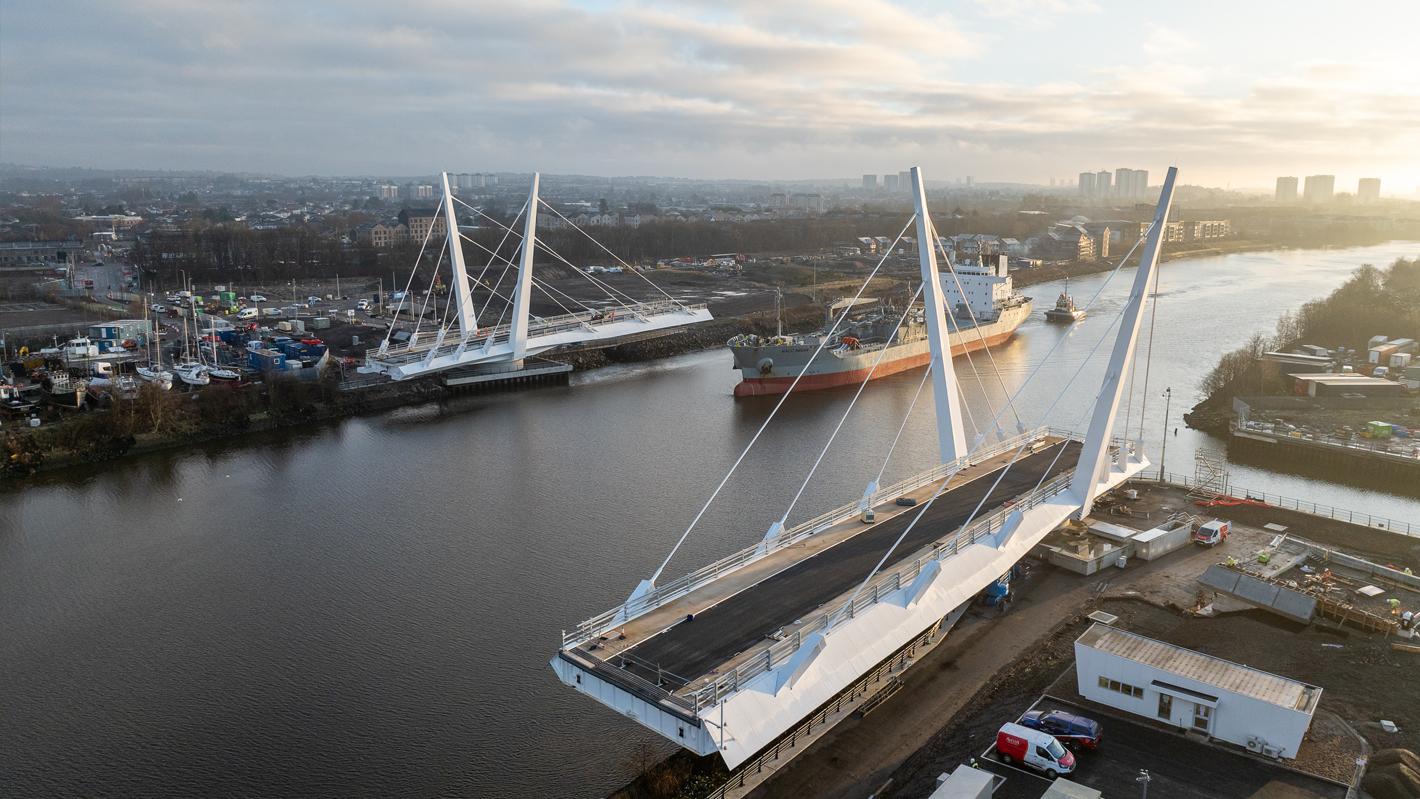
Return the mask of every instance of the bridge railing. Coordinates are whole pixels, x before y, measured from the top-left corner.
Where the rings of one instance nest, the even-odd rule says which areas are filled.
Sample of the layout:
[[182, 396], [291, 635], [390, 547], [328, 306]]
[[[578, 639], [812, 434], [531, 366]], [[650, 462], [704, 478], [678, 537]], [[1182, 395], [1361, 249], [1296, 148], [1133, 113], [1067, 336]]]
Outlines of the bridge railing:
[[[689, 305], [670, 300], [658, 300], [599, 311], [583, 311], [536, 319], [529, 322], [528, 337], [546, 336], [569, 330], [591, 328], [625, 320], [629, 317], [643, 319], [679, 311], [692, 311], [707, 308], [704, 303]], [[382, 354], [380, 348], [368, 349], [365, 354], [366, 362], [395, 365], [417, 361], [428, 357], [437, 340], [437, 328], [427, 341], [416, 341], [410, 344], [391, 345]], [[495, 327], [480, 329], [478, 333], [464, 341], [455, 334], [451, 342], [446, 335], [444, 343], [439, 345], [435, 357], [452, 354], [462, 345], [467, 350], [509, 340], [512, 324], [503, 324]]]
[[[574, 629], [563, 633], [562, 645], [564, 649], [581, 645], [635, 618], [683, 596], [771, 553], [792, 545], [858, 514], [862, 500], [854, 500], [785, 529], [774, 541], [753, 544], [712, 563], [655, 588], [646, 594], [583, 621]], [[1041, 427], [1002, 440], [948, 464], [943, 464], [879, 489], [868, 500], [874, 506], [941, 479], [966, 467], [1018, 448], [1024, 443], [1050, 435], [1066, 439], [1078, 437], [1068, 431]]]
[[[1229, 495], [1233, 497], [1258, 500], [1273, 506], [1404, 535], [1420, 537], [1420, 522], [1396, 520], [1391, 518], [1290, 497], [1229, 485]], [[1194, 488], [1194, 481], [1190, 476], [1168, 472], [1164, 474], [1163, 484], [1188, 489]], [[1160, 483], [1157, 472], [1139, 475], [1132, 479], [1142, 482]]]
[[1009, 505], [977, 520], [948, 539], [934, 543], [929, 551], [880, 574], [860, 592], [850, 605], [837, 603], [826, 605], [807, 618], [795, 631], [765, 648], [762, 652], [687, 695], [696, 709], [712, 706], [722, 698], [737, 691], [750, 680], [786, 662], [802, 645], [803, 638], [817, 632], [831, 629], [853, 618], [888, 595], [911, 583], [928, 563], [952, 557], [965, 547], [999, 532], [1011, 514], [1032, 508], [1068, 490], [1074, 468], [1062, 472]]

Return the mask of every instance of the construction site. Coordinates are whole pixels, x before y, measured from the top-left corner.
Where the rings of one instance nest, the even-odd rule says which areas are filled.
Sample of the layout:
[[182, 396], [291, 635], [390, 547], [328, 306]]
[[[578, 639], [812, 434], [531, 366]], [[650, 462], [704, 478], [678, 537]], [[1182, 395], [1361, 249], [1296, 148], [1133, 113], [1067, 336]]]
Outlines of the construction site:
[[[731, 775], [721, 796], [927, 797], [933, 793], [959, 767], [981, 773], [996, 797], [1135, 796], [1138, 770], [1150, 772], [1156, 795], [1202, 797], [1370, 797], [1396, 799], [1420, 796], [1420, 683], [1412, 677], [1420, 663], [1420, 638], [1412, 637], [1420, 614], [1420, 529], [1350, 511], [1259, 499], [1230, 484], [1223, 462], [1204, 453], [1193, 479], [1136, 479], [1103, 496], [1089, 519], [1064, 525], [1046, 537], [1008, 576], [1006, 590], [986, 593], [971, 603], [950, 635], [889, 671], [847, 718], [795, 744], [801, 751], [756, 764], [753, 775]], [[1316, 686], [1320, 697], [1298, 753], [1284, 758], [1091, 703], [1077, 691], [1073, 642], [1103, 618], [1113, 627], [1198, 653]], [[1098, 750], [1077, 753], [1080, 766], [1068, 777], [1077, 793], [1051, 794], [1051, 780], [1036, 772], [990, 760], [998, 727], [1039, 708], [1064, 708], [1099, 720], [1106, 731]], [[617, 795], [651, 796], [643, 779]], [[682, 756], [662, 766], [668, 769], [696, 769]]]

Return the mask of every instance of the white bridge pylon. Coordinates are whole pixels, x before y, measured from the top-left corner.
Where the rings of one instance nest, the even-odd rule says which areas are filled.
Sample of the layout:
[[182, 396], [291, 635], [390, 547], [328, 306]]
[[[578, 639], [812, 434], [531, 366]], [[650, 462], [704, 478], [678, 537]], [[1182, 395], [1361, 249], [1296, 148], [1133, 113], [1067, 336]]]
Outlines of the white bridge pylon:
[[[657, 580], [703, 513], [704, 506], [657, 570], [623, 602], [563, 632], [561, 648], [549, 664], [565, 685], [700, 755], [718, 754], [728, 768], [755, 767], [753, 760], [839, 698], [850, 696], [872, 670], [911, 654], [913, 643], [947, 634], [969, 603], [1061, 524], [1088, 514], [1098, 493], [1116, 488], [1148, 469], [1140, 441], [1113, 435], [1120, 404], [1133, 402], [1125, 393], [1178, 172], [1170, 167], [1140, 256], [1129, 299], [1120, 313], [1111, 353], [1085, 435], [1041, 427], [1001, 440], [964, 446], [957, 382], [941, 328], [933, 329], [932, 365], [937, 419], [940, 464], [885, 489], [869, 491], [866, 508], [877, 507], [901, 531], [866, 577], [839, 574], [829, 566], [841, 546], [805, 546], [819, 535], [861, 536], [863, 505], [854, 501], [785, 529], [786, 513], [763, 539], [665, 584]], [[969, 515], [952, 514], [951, 530], [939, 520], [930, 536], [908, 536], [938, 498], [961, 487], [980, 498]], [[917, 211], [919, 262], [924, 281], [941, 281], [935, 257], [924, 251], [935, 244], [921, 171], [911, 171]], [[996, 491], [1010, 470], [1021, 465], [1040, 472], [1036, 484], [1005, 501]], [[1059, 400], [1067, 396], [1098, 348], [1110, 341], [1110, 323], [1068, 382], [1054, 387], [1057, 399], [1040, 417], [1043, 425]], [[936, 485], [931, 496], [913, 510], [885, 509], [905, 492]], [[985, 463], [976, 488], [953, 484], [958, 471]], [[942, 301], [924, 290], [932, 318]], [[1074, 458], [1072, 441], [1080, 443], [1078, 463], [1056, 463], [1063, 457]], [[1009, 400], [985, 426], [991, 428], [1009, 406]], [[731, 601], [717, 622], [706, 618]], [[815, 597], [829, 587], [835, 592], [826, 602]]]
[[[492, 326], [481, 326], [462, 246], [467, 236], [459, 229], [455, 198], [446, 172], [442, 174], [442, 198], [438, 213], [445, 221], [446, 243], [452, 275], [450, 300], [455, 312], [439, 326], [423, 331], [417, 323], [408, 343], [395, 344], [388, 339], [378, 348], [366, 352], [367, 371], [381, 371], [396, 380], [406, 380], [461, 367], [520, 363], [526, 358], [561, 347], [618, 340], [710, 320], [712, 316], [705, 304], [683, 303], [656, 287], [662, 298], [638, 303], [623, 292], [613, 293], [605, 283], [591, 279], [615, 304], [604, 308], [569, 309], [552, 293], [547, 294], [568, 313], [544, 318], [531, 314], [532, 290], [550, 291], [533, 278], [534, 263], [539, 245], [563, 263], [568, 262], [536, 237], [539, 205], [546, 205], [539, 197], [540, 174], [534, 173], [524, 215], [517, 262], [507, 260], [490, 251], [494, 259], [517, 273], [505, 324], [501, 317]], [[497, 295], [497, 287], [482, 282], [480, 275], [472, 280]], [[563, 298], [582, 304], [559, 290]], [[597, 246], [615, 257], [594, 239]]]

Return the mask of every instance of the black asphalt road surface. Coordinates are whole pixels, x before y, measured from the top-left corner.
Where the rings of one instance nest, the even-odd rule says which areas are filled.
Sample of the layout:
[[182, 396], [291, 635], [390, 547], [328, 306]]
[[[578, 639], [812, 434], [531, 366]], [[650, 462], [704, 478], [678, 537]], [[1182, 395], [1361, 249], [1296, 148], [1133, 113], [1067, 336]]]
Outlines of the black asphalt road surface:
[[[686, 680], [695, 679], [862, 581], [919, 510], [912, 510], [882, 522], [725, 600], [694, 617], [693, 621], [680, 623], [630, 649], [626, 668], [654, 681], [658, 669]], [[995, 480], [1000, 469], [942, 494], [898, 547], [883, 569], [888, 569], [926, 545], [962, 525]], [[1058, 445], [1021, 459], [1011, 468], [982, 509], [983, 516], [1010, 499], [1034, 488], [1059, 451]], [[1081, 444], [1071, 441], [1049, 474], [1053, 476], [1075, 466]]]

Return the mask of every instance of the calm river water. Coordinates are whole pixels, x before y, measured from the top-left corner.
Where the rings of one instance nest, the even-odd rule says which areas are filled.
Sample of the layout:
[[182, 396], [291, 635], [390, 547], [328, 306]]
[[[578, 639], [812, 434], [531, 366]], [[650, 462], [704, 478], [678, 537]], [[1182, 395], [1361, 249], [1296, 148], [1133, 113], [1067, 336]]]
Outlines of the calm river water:
[[[139, 459], [88, 473], [58, 475], [0, 494], [0, 791], [22, 795], [596, 796], [629, 778], [628, 752], [649, 734], [557, 684], [548, 666], [562, 628], [615, 604], [653, 570], [772, 406], [772, 398], [735, 402], [729, 354], [722, 350], [579, 375], [572, 386], [465, 399], [352, 420], [305, 434], [284, 434]], [[1420, 254], [1420, 244], [1396, 243], [1368, 248], [1247, 254], [1174, 262], [1163, 269], [1144, 433], [1155, 458], [1164, 423], [1162, 389], [1174, 389], [1168, 469], [1192, 474], [1194, 448], [1222, 444], [1182, 427], [1179, 415], [1196, 401], [1196, 386], [1221, 353], [1272, 327], [1279, 312], [1329, 292], [1356, 266]], [[780, 514], [852, 395], [850, 389], [792, 398], [667, 571], [676, 575], [753, 541]], [[856, 497], [876, 472], [921, 374], [897, 375], [871, 385], [794, 516], [800, 519]], [[1018, 402], [1025, 423], [1034, 424], [1099, 338], [1134, 274], [1125, 269], [1106, 290], [1097, 313], [1068, 333], [1039, 319], [1060, 286], [1032, 286], [1038, 312], [994, 358], [1013, 391], [1061, 336], [1070, 336]], [[1420, 519], [1420, 502], [1235, 466], [1233, 480], [1241, 486], [1412, 520]], [[888, 469], [888, 480], [929, 466], [935, 450], [930, 398], [925, 394]], [[1111, 342], [1106, 341], [1047, 422], [1081, 429]], [[984, 422], [1002, 391], [975, 385], [965, 359], [957, 360], [975, 417]], [[1070, 284], [1083, 303], [1105, 279], [1097, 275]]]

